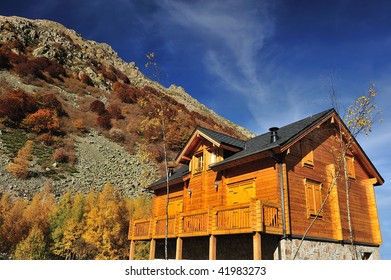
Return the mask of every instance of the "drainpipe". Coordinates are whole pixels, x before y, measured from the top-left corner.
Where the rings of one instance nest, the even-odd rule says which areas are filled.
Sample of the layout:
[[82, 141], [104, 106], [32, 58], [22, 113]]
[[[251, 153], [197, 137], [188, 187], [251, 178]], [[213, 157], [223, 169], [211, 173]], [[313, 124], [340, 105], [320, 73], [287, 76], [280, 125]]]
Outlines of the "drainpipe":
[[279, 163], [278, 161], [279, 167], [280, 186], [282, 209], [282, 215], [283, 233], [283, 239], [286, 239], [286, 226], [285, 207], [285, 198], [284, 191], [283, 172], [283, 165], [280, 161]]
[[[271, 158], [273, 158], [278, 164], [279, 169], [280, 193], [281, 205], [282, 217], [283, 235], [283, 239], [286, 239], [287, 235], [286, 234], [286, 226], [285, 205], [284, 185], [283, 176], [283, 160], [273, 154], [272, 150], [269, 150]], [[270, 143], [274, 143], [275, 142], [279, 139], [278, 132], [279, 128], [275, 127], [273, 127], [269, 129], [271, 138], [270, 139]]]

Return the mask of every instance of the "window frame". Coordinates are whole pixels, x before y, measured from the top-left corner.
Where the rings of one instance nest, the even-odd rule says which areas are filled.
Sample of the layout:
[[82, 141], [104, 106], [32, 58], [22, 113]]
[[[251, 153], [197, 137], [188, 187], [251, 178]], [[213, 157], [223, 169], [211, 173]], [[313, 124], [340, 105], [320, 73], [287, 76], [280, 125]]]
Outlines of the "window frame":
[[[305, 195], [307, 214], [307, 218], [315, 218], [323, 202], [322, 191], [323, 187], [323, 183], [318, 181], [306, 178], [305, 180], [304, 178]], [[323, 219], [324, 215], [324, 209], [322, 209], [317, 217], [317, 219]]]
[[198, 152], [193, 155], [193, 165], [192, 163], [193, 169], [193, 174], [201, 173], [204, 169], [205, 164], [204, 161], [204, 155], [203, 150], [199, 152]]

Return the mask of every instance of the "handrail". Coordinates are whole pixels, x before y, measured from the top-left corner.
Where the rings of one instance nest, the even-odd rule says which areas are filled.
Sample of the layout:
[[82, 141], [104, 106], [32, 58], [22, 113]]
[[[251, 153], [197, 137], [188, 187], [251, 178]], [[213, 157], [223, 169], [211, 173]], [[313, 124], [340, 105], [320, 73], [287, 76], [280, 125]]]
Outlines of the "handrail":
[[[252, 202], [232, 205], [212, 207], [208, 210], [202, 209], [184, 213], [179, 213], [176, 215], [169, 215], [168, 220], [169, 225], [168, 234], [171, 237], [180, 236], [184, 237], [189, 236], [205, 236], [209, 234], [251, 233], [255, 231], [276, 234], [281, 234], [282, 227], [281, 214], [281, 208], [278, 203], [258, 200], [252, 200]], [[154, 238], [163, 238], [166, 234], [166, 216], [158, 216], [158, 217], [135, 220], [130, 222], [129, 235], [129, 239], [133, 239], [138, 240]]]

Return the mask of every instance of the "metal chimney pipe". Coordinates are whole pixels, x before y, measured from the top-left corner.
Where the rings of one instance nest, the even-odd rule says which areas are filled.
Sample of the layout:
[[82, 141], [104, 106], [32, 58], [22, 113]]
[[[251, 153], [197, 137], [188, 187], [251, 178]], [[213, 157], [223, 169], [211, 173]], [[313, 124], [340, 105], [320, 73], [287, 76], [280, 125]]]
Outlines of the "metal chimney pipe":
[[277, 141], [279, 137], [278, 134], [278, 132], [276, 132], [280, 129], [277, 127], [272, 127], [269, 129], [270, 133], [270, 143], [273, 143]]

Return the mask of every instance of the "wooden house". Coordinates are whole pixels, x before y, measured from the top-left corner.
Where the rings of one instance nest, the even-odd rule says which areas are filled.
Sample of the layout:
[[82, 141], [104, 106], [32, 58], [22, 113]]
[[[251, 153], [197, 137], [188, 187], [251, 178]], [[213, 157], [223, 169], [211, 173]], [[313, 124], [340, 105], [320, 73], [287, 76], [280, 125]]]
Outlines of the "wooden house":
[[[185, 259], [380, 259], [379, 248], [382, 241], [374, 191], [374, 187], [385, 182], [361, 147], [352, 136], [334, 109], [330, 109], [280, 128], [271, 128], [269, 132], [245, 141], [214, 131], [199, 127], [195, 129], [184, 148], [178, 155], [176, 161], [181, 167], [170, 171], [168, 176], [148, 186], [154, 192], [154, 204], [152, 218], [130, 221], [129, 237], [130, 243], [130, 259], [134, 258], [135, 247], [138, 241], [150, 240], [150, 259], [164, 258], [166, 237], [169, 258]], [[349, 143], [345, 153], [340, 152]]]

